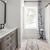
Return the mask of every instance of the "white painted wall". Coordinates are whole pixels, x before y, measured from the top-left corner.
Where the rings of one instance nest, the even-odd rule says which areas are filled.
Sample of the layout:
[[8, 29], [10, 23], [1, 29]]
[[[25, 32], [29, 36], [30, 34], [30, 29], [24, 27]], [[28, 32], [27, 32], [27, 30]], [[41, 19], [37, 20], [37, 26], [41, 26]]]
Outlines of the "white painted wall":
[[6, 20], [6, 24], [9, 29], [10, 28], [18, 27], [18, 47], [20, 47], [21, 43], [21, 35], [20, 30], [20, 26], [21, 22], [20, 24], [21, 14], [21, 0], [7, 0], [7, 8], [6, 6], [7, 10]]
[[46, 39], [49, 44], [50, 44], [50, 4], [46, 7], [45, 8], [45, 29]]
[[21, 5], [21, 41], [23, 37], [23, 19], [24, 11], [23, 13], [24, 7], [24, 0], [22, 0]]
[[37, 38], [37, 29], [24, 29], [23, 39], [24, 38]]
[[[25, 30], [23, 30], [24, 34], [23, 32], [23, 38], [37, 38], [37, 29], [26, 29], [22, 28]], [[37, 9], [38, 7], [37, 4], [38, 6], [38, 2], [25, 2], [25, 4], [23, 5], [28, 6], [33, 6], [31, 7], [36, 6], [37, 6]]]
[[[42, 2], [42, 13], [43, 17], [44, 27], [45, 30], [45, 7], [49, 2], [50, 4], [50, 0], [41, 0]], [[44, 33], [45, 33], [45, 32], [44, 31]]]

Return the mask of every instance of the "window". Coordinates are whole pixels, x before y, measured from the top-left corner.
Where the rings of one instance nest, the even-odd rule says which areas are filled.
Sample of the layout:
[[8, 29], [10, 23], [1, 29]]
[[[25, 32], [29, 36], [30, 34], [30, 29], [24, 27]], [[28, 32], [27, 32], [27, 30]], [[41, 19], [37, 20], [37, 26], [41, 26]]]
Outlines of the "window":
[[37, 7], [25, 7], [25, 11], [24, 22], [24, 28], [27, 29], [32, 29], [37, 28]]

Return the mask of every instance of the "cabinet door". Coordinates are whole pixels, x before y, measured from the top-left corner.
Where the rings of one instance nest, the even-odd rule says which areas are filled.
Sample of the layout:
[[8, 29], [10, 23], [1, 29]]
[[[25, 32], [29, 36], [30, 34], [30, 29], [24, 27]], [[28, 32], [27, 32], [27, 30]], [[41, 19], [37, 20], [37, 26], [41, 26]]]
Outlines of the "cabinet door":
[[16, 46], [16, 31], [15, 29], [12, 33], [12, 37], [11, 35], [12, 39], [12, 50], [15, 50]]

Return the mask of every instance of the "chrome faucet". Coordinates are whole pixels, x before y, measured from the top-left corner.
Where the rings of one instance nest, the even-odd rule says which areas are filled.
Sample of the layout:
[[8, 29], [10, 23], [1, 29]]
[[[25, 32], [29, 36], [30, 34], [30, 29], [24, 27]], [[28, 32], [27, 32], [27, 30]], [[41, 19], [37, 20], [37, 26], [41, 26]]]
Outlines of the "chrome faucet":
[[0, 29], [4, 29], [5, 24], [0, 24]]

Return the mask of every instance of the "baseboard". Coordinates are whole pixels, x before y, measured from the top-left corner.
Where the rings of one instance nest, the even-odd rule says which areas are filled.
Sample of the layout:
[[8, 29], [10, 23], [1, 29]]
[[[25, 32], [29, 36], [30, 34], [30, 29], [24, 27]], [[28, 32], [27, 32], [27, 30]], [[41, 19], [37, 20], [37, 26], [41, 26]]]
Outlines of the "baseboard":
[[22, 38], [25, 39], [38, 39], [36, 38]]
[[18, 44], [18, 48], [21, 48], [21, 44]]
[[50, 46], [50, 41], [48, 39], [47, 41]]

